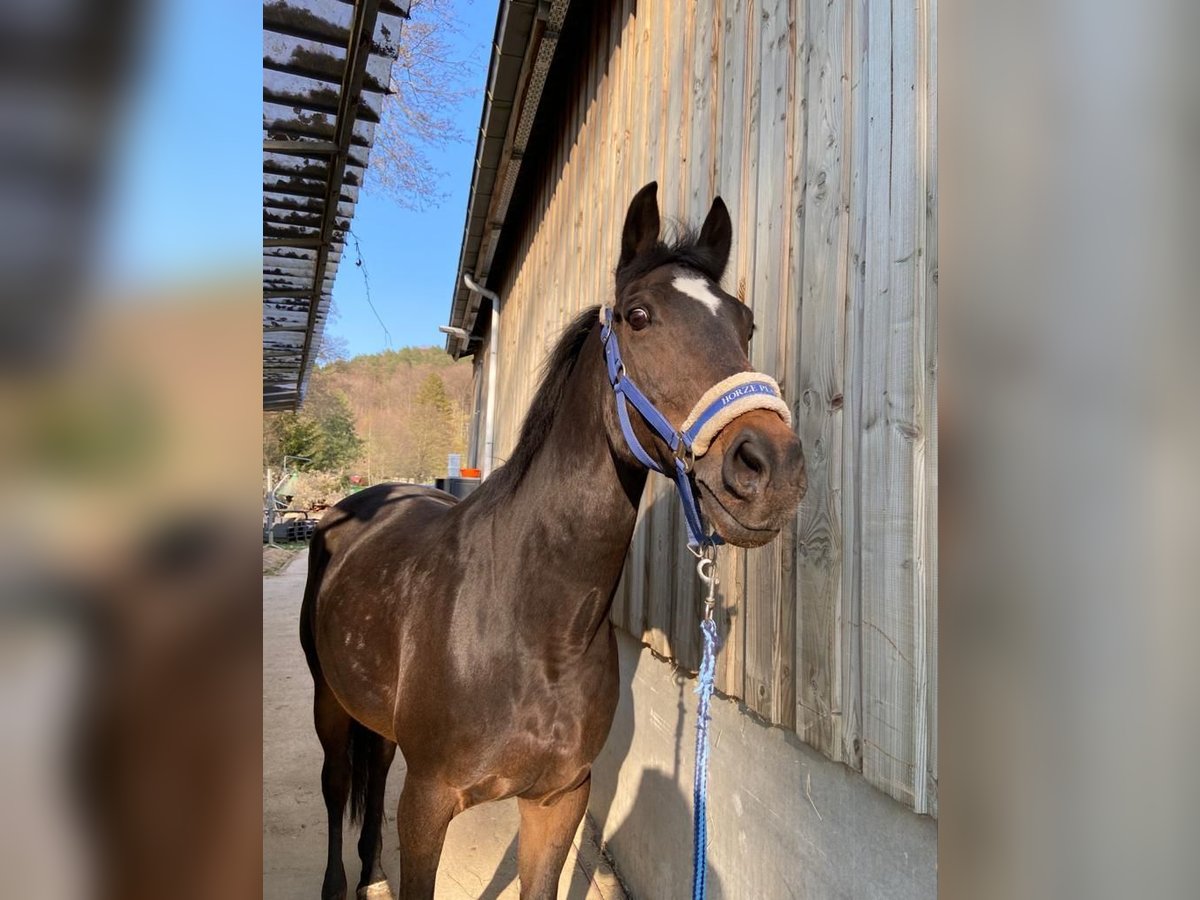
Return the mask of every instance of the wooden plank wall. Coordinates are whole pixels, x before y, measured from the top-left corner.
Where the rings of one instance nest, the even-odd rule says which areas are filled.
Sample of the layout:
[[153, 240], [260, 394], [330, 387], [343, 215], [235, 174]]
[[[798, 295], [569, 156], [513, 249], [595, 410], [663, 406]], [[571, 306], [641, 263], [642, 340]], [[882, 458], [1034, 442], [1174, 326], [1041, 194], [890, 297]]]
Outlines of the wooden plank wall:
[[[725, 551], [721, 560], [723, 645], [717, 687], [772, 723], [795, 729], [803, 740], [920, 812], [936, 813], [936, 167], [935, 0], [718, 0], [618, 1], [573, 7], [571, 14], [588, 16], [588, 53], [581, 57], [558, 118], [557, 144], [537, 183], [533, 222], [515, 245], [505, 284], [496, 446], [502, 459], [512, 447], [539, 374], [537, 363], [576, 310], [610, 297], [621, 224], [629, 198], [643, 183], [658, 179], [663, 214], [698, 223], [718, 192], [734, 214], [735, 240], [725, 286], [753, 306], [758, 326], [751, 361], [782, 384], [805, 449], [810, 489], [792, 527], [767, 549]], [[699, 587], [671, 484], [652, 475], [613, 615], [615, 621], [688, 669], [698, 665]]]

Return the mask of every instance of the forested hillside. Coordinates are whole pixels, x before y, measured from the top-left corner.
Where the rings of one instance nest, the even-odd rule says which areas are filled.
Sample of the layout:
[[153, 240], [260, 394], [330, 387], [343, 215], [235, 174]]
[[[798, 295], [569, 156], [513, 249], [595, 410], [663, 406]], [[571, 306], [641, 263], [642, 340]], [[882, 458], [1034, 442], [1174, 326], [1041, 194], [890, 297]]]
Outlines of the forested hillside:
[[445, 473], [447, 455], [452, 452], [465, 453], [467, 427], [471, 401], [471, 361], [455, 362], [437, 347], [411, 347], [334, 361], [318, 366], [312, 373], [308, 394], [302, 412], [268, 414], [264, 424], [264, 466], [278, 469], [284, 454], [312, 457], [306, 469], [343, 476], [360, 475], [368, 483], [401, 480], [428, 482]]

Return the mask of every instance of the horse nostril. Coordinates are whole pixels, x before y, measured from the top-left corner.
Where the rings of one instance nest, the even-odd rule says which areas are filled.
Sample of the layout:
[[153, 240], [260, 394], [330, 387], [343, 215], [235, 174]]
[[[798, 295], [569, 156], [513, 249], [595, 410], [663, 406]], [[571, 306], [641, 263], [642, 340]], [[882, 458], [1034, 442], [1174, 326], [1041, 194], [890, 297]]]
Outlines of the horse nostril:
[[737, 462], [751, 471], [756, 474], [761, 475], [766, 467], [765, 461], [750, 441], [744, 441], [737, 447]]
[[763, 436], [751, 428], [746, 428], [726, 452], [722, 469], [723, 479], [727, 490], [741, 499], [749, 499], [759, 492], [769, 481], [771, 468], [769, 452], [769, 446]]

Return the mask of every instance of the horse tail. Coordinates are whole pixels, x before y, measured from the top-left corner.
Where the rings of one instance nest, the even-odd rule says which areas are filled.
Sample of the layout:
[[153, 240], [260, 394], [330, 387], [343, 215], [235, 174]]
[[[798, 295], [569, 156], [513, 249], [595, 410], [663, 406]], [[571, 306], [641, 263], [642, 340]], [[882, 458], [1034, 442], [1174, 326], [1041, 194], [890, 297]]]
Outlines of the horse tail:
[[299, 639], [311, 672], [316, 679], [320, 673], [320, 664], [317, 656], [313, 628], [313, 619], [316, 601], [325, 569], [330, 555], [325, 545], [324, 536], [319, 525], [310, 541], [308, 565], [309, 569], [302, 601], [300, 616]]
[[350, 726], [349, 743], [349, 753], [351, 768], [350, 815], [351, 823], [361, 823], [367, 798], [371, 770], [379, 753], [379, 745], [384, 738], [352, 718]]
[[325, 533], [319, 523], [308, 544], [308, 577], [304, 587], [304, 599], [300, 603], [300, 645], [308, 662], [308, 669], [314, 679], [324, 677], [320, 673], [320, 661], [317, 655], [316, 619], [317, 607], [317, 598], [331, 554], [325, 544]]
[[[385, 738], [350, 717], [347, 753], [350, 766], [351, 786], [349, 801], [350, 818], [353, 823], [361, 823], [365, 810], [372, 772], [383, 755]], [[318, 526], [309, 544], [309, 572], [301, 606], [299, 636], [310, 670], [319, 687], [324, 681], [315, 640], [315, 608], [322, 581], [331, 556], [325, 540], [324, 530]]]

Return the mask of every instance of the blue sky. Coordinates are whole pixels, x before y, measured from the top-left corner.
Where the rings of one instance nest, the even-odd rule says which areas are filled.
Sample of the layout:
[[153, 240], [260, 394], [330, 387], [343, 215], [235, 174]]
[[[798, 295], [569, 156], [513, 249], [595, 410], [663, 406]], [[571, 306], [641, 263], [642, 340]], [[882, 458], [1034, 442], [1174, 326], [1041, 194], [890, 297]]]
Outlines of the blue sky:
[[261, 263], [261, 7], [236, 0], [163, 0], [149, 5], [130, 99], [121, 123], [105, 218], [100, 231], [100, 276], [105, 283], [120, 285], [165, 284], [231, 269], [257, 270]]
[[[161, 0], [148, 22], [132, 96], [122, 122], [104, 219], [100, 232], [99, 275], [104, 284], [120, 286], [169, 283], [234, 270], [257, 271], [261, 260], [261, 5], [240, 0]], [[371, 297], [391, 336], [391, 346], [442, 344], [436, 327], [447, 320], [459, 253], [489, 50], [496, 18], [496, 0], [454, 0], [463, 32], [453, 40], [460, 55], [476, 62], [468, 82], [471, 92], [454, 114], [466, 139], [443, 152], [437, 167], [446, 172], [441, 189], [447, 196], [438, 208], [416, 214], [369, 187], [362, 193], [352, 226], [359, 239], [370, 280]], [[351, 355], [386, 349], [385, 335], [366, 301], [366, 291], [351, 241], [334, 287], [334, 316], [326, 332], [346, 340]]]
[[[413, 345], [442, 345], [444, 337], [436, 328], [448, 320], [461, 243], [491, 41], [494, 34], [497, 4], [492, 0], [456, 1], [463, 33], [454, 40], [461, 57], [475, 60], [476, 70], [467, 81], [472, 93], [459, 107], [455, 116], [465, 140], [448, 148], [436, 164], [445, 174], [440, 190], [448, 195], [437, 208], [418, 213], [405, 210], [380, 191], [372, 191], [369, 178], [351, 225], [358, 238], [369, 279], [371, 298], [390, 334], [392, 348]], [[325, 331], [347, 340], [350, 355], [386, 349], [384, 333], [368, 305], [362, 272], [356, 267], [354, 241], [349, 241], [334, 287], [334, 316]]]

